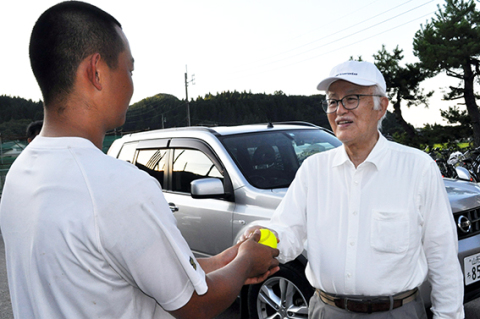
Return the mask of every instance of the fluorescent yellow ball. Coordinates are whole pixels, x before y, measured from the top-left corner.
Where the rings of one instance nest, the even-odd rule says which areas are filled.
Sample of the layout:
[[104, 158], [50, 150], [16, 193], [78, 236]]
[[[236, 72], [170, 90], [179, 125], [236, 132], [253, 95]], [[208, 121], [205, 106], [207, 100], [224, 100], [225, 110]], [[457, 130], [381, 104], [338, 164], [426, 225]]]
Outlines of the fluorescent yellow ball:
[[260, 237], [259, 243], [273, 248], [277, 248], [277, 239], [274, 233], [267, 229], [260, 229], [261, 235], [261, 239]]

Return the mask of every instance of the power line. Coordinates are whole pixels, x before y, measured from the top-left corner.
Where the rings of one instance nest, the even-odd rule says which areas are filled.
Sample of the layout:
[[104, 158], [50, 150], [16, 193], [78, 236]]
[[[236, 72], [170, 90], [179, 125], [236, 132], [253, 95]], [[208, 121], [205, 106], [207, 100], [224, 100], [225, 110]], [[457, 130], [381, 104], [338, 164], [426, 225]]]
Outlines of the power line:
[[[423, 6], [434, 1], [435, 0], [430, 0], [416, 7], [403, 12], [391, 18], [389, 18], [378, 23], [340, 38], [327, 43], [291, 56], [256, 67], [256, 69], [267, 66], [272, 64], [281, 62], [285, 60], [293, 58], [324, 47], [345, 39], [387, 22], [418, 9]], [[329, 53], [337, 51], [341, 49], [366, 40], [398, 28], [412, 22], [422, 18], [430, 15], [435, 12], [431, 12], [427, 14], [396, 26], [387, 30], [385, 30], [372, 36], [363, 39], [334, 50], [327, 52]], [[314, 58], [314, 57], [310, 58], [295, 62], [287, 65], [281, 66], [267, 70], [258, 72], [254, 74], [247, 74], [243, 76], [233, 77], [229, 79], [231, 80], [241, 78], [249, 77], [264, 73], [268, 71], [276, 70], [282, 68], [297, 64]], [[321, 55], [314, 56], [316, 57]]]
[[[386, 19], [378, 23], [355, 32], [338, 39], [336, 39], [330, 42], [323, 44], [322, 45], [292, 56], [293, 57], [295, 57], [312, 51], [329, 45], [335, 43], [365, 31], [385, 23], [401, 16], [419, 8], [429, 3], [434, 1], [435, 0], [430, 0], [430, 1], [411, 9], [397, 15], [391, 18]], [[279, 62], [284, 60], [286, 59], [281, 59], [283, 60], [276, 61]], [[381, 32], [384, 33], [386, 32]]]
[[[298, 49], [312, 44], [322, 40], [333, 36], [337, 34], [353, 28], [364, 23], [383, 15], [408, 3], [414, 0], [408, 0], [398, 5], [362, 21], [354, 24], [336, 32], [332, 33], [310, 42], [296, 47], [280, 53], [255, 61], [254, 63], [260, 62], [269, 59], [286, 54], [287, 53], [294, 51]], [[355, 12], [353, 12], [335, 19], [341, 20]], [[361, 8], [360, 10], [372, 4], [377, 1], [373, 1], [373, 2]], [[244, 67], [242, 70], [232, 73], [237, 73], [245, 71]], [[323, 27], [331, 24], [331, 22], [327, 22]], [[283, 59], [277, 61], [266, 63], [269, 64], [275, 63]], [[321, 27], [314, 29], [315, 31]], [[256, 67], [252, 66], [251, 69]], [[432, 0], [428, 2], [435, 1]], [[413, 10], [417, 8], [411, 9]]]
[[[354, 42], [324, 53], [299, 61], [286, 65], [259, 72], [256, 75], [287, 67], [307, 61], [328, 54], [338, 51], [345, 48], [362, 42], [375, 37], [382, 34], [393, 30], [412, 22], [430, 15], [434, 13], [435, 12], [431, 12], [429, 13], [424, 15], [420, 17], [416, 18], [404, 23], [383, 31], [374, 35], [364, 38], [358, 41]], [[243, 77], [249, 77], [247, 76], [249, 75], [245, 76]], [[255, 75], [250, 75], [253, 76]]]
[[185, 98], [187, 109], [187, 126], [191, 126], [190, 115], [190, 109], [188, 95], [188, 87], [189, 83], [195, 84], [194, 79], [194, 75], [192, 75], [192, 77], [190, 81], [188, 79], [187, 67], [186, 65], [185, 78], [185, 86], [186, 100]]

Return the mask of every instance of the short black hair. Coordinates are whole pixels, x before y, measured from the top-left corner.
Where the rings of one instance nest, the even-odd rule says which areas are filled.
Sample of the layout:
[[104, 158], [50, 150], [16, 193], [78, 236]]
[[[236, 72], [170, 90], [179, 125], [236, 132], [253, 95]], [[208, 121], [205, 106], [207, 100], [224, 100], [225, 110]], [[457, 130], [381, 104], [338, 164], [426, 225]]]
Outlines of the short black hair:
[[125, 45], [116, 28], [122, 26], [116, 19], [104, 11], [88, 3], [77, 1], [65, 1], [54, 6], [45, 11], [38, 19], [31, 34], [29, 50], [31, 66], [43, 95], [45, 105], [55, 101], [61, 101], [72, 91], [78, 67], [83, 60], [90, 55], [98, 52], [110, 68], [115, 69], [118, 63], [118, 55], [125, 50]]
[[39, 120], [33, 122], [28, 125], [26, 130], [27, 140], [28, 138], [32, 139], [39, 134], [42, 128], [43, 124], [43, 120]]

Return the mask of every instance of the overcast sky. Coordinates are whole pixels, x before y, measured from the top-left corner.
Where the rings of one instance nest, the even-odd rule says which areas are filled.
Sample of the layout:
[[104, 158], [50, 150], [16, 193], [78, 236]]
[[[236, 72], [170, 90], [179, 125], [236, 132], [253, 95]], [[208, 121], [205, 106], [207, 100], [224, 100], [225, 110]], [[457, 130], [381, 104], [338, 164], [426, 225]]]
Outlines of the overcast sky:
[[[234, 90], [270, 94], [280, 90], [289, 95], [311, 95], [321, 93], [315, 89], [318, 82], [328, 75], [332, 67], [353, 57], [361, 56], [365, 60], [373, 62], [373, 55], [385, 44], [388, 51], [392, 51], [397, 45], [404, 50], [404, 63], [419, 61], [412, 53], [413, 37], [422, 24], [434, 17], [438, 4], [443, 6], [444, 0], [338, 0], [332, 1], [310, 0], [141, 0], [130, 1], [108, 0], [87, 0], [91, 3], [110, 13], [119, 20], [129, 41], [135, 61], [134, 81], [135, 87], [132, 103], [159, 93], [173, 94], [180, 99], [185, 99], [185, 72], [188, 67], [188, 80], [195, 79], [188, 87], [188, 94], [190, 98]], [[1, 0], [0, 5], [0, 32], [2, 67], [0, 74], [0, 95], [17, 96], [38, 101], [42, 98], [30, 68], [28, 56], [28, 45], [31, 29], [41, 13], [59, 1], [43, 0]], [[425, 123], [445, 124], [440, 117], [439, 108], [446, 109], [454, 102], [441, 102], [442, 87], [456, 83], [444, 75], [425, 82], [426, 89], [436, 91], [428, 110], [421, 107], [403, 110], [405, 120], [420, 127]]]

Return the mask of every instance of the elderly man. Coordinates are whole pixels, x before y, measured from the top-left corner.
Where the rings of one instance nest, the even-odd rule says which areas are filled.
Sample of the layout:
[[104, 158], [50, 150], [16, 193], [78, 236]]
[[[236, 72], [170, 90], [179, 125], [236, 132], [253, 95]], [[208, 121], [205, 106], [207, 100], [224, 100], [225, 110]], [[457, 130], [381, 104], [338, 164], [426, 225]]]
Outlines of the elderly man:
[[132, 75], [134, 62], [127, 39], [119, 22], [107, 13], [90, 4], [76, 1], [66, 1], [51, 7], [40, 16], [33, 29], [30, 42], [31, 65], [44, 97], [45, 120], [41, 132], [17, 159], [7, 175], [0, 208], [0, 223], [5, 245], [9, 286], [15, 318], [172, 318], [213, 318], [230, 305], [237, 297], [244, 283], [257, 282], [276, 270], [278, 250], [257, 243], [259, 235], [210, 258], [196, 259], [181, 235], [157, 181], [132, 165], [105, 155], [101, 150], [105, 132], [123, 124], [133, 91]]
[[[387, 141], [377, 129], [386, 113], [388, 102], [385, 80], [374, 64], [366, 62], [348, 61], [333, 68], [329, 77], [320, 82], [317, 89], [325, 91], [327, 95], [323, 105], [333, 131], [344, 144], [339, 148], [311, 156], [303, 163], [287, 193], [270, 221], [263, 225], [277, 232], [279, 237], [280, 261], [285, 262], [295, 259], [303, 250], [306, 240], [309, 262], [305, 272], [316, 292], [310, 301], [309, 318], [355, 318], [369, 314], [368, 318], [426, 318], [424, 306], [417, 289], [427, 278], [432, 286], [432, 311], [435, 318], [463, 318], [463, 279], [457, 256], [457, 236], [446, 191], [437, 166], [428, 155], [418, 150]], [[246, 231], [245, 236], [252, 232], [252, 228]]]

